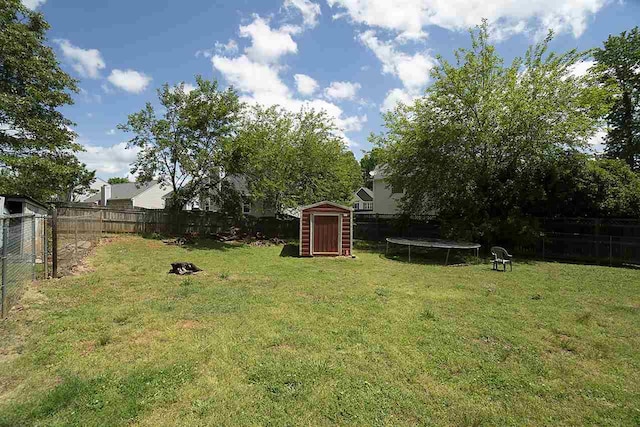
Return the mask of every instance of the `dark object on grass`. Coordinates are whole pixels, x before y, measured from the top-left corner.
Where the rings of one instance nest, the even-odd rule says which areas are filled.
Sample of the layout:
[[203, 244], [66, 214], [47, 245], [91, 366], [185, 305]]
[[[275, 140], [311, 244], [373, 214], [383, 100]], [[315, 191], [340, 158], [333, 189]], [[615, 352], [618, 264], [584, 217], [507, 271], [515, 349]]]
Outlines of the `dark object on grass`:
[[202, 270], [192, 263], [182, 262], [176, 262], [171, 264], [172, 268], [168, 273], [170, 274], [185, 275], [193, 274]]

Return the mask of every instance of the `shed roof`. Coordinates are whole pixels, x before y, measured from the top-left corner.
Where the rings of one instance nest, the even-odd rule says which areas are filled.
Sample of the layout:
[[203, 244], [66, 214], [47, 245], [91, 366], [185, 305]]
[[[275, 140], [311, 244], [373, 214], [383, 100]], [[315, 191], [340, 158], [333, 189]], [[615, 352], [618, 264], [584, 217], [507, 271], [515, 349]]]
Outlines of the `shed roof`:
[[[142, 193], [157, 184], [158, 184], [158, 181], [154, 180], [144, 184], [135, 182], [115, 184], [111, 184], [111, 195], [110, 200], [116, 200], [120, 199], [125, 200], [131, 199]], [[93, 195], [84, 201], [87, 202], [92, 202], [99, 201], [101, 197], [99, 193]]]
[[9, 194], [0, 194], [0, 197], [5, 197], [5, 199], [25, 199], [23, 200], [28, 201], [33, 204], [34, 204], [43, 209], [48, 209], [48, 207], [42, 203], [28, 196], [17, 195]]
[[337, 208], [349, 211], [353, 211], [353, 208], [341, 205], [333, 202], [327, 201], [322, 201], [310, 205], [304, 206], [303, 206], [299, 209], [302, 211], [308, 209], [314, 208], [325, 204], [330, 205]]

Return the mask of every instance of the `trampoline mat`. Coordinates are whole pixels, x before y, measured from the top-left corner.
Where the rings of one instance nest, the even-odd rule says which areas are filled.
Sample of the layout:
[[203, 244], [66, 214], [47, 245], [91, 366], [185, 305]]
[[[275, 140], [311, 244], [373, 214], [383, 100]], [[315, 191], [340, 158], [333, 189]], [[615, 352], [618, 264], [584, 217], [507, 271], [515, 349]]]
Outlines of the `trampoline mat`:
[[453, 249], [477, 249], [481, 247], [481, 245], [476, 243], [444, 240], [440, 239], [429, 239], [407, 238], [386, 238], [387, 242], [400, 245], [426, 247], [430, 248]]

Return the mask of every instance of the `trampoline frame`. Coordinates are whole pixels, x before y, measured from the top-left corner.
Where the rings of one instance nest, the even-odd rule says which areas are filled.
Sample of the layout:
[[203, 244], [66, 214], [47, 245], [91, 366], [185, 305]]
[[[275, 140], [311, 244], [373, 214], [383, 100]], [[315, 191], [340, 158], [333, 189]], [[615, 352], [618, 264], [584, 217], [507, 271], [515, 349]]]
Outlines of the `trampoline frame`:
[[445, 261], [445, 265], [448, 265], [448, 261], [451, 249], [473, 249], [477, 258], [479, 259], [479, 250], [482, 246], [476, 243], [451, 241], [439, 239], [424, 239], [398, 238], [388, 237], [386, 240], [386, 246], [385, 255], [388, 255], [389, 243], [405, 246], [408, 246], [408, 259], [411, 263], [411, 246], [424, 247], [438, 249], [447, 249], [447, 253]]

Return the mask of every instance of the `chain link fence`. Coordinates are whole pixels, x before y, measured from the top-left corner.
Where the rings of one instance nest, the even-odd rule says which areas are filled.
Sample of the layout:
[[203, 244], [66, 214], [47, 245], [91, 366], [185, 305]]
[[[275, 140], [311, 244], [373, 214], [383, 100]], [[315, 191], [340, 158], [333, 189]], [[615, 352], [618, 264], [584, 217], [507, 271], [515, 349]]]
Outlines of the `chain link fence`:
[[47, 277], [48, 273], [49, 246], [47, 236], [48, 219], [44, 216], [21, 214], [0, 217], [1, 267], [1, 285], [0, 316], [5, 317], [9, 310], [16, 302], [23, 291], [25, 284], [35, 279]]

